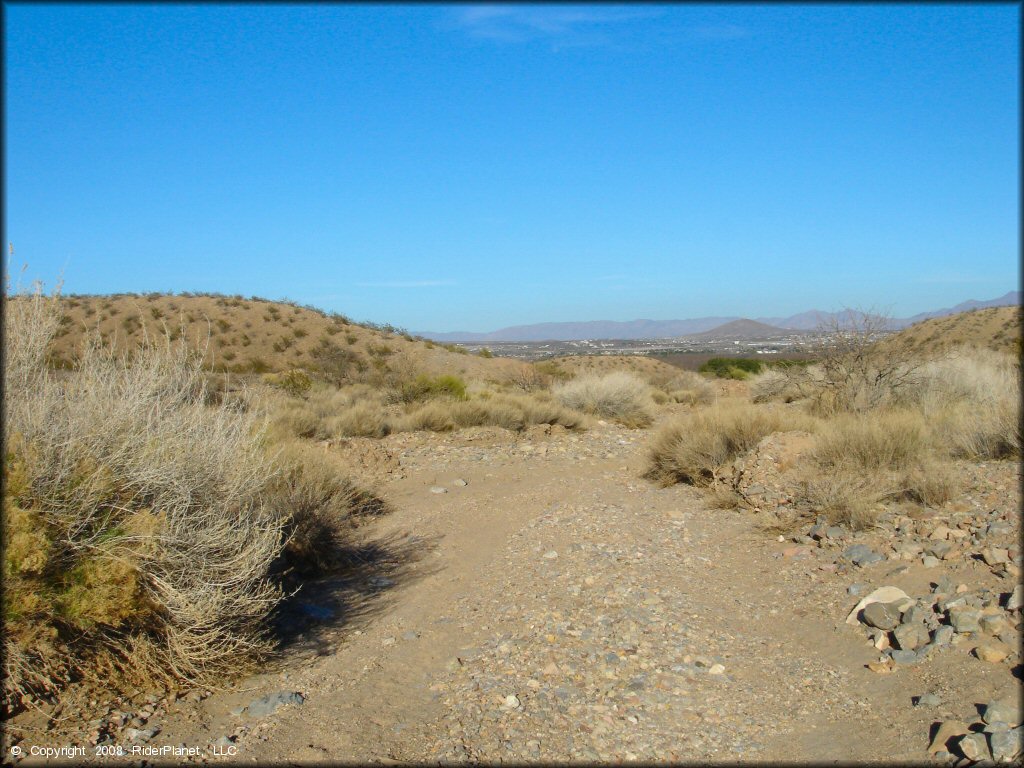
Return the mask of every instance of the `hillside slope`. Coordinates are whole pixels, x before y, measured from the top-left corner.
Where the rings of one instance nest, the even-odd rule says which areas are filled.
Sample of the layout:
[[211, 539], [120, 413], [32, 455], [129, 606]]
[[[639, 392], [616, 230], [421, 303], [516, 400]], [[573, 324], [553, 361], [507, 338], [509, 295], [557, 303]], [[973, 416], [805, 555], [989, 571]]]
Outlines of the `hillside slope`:
[[328, 314], [314, 308], [262, 299], [212, 295], [124, 294], [104, 296], [69, 296], [62, 299], [64, 317], [52, 350], [52, 359], [57, 366], [68, 366], [75, 358], [87, 333], [99, 332], [102, 338], [123, 349], [139, 344], [145, 336], [159, 337], [166, 329], [174, 340], [183, 334], [191, 343], [206, 347], [206, 361], [212, 368], [241, 374], [271, 372], [300, 368], [342, 378], [375, 370], [383, 371], [401, 366], [433, 374], [450, 373], [472, 378], [499, 379], [519, 363], [497, 358], [487, 359], [434, 344], [386, 326], [377, 328], [352, 322], [340, 314]]
[[641, 355], [574, 355], [555, 357], [543, 362], [546, 366], [553, 366], [559, 371], [572, 377], [584, 375], [602, 375], [619, 371], [634, 373], [644, 379], [652, 382], [669, 381], [679, 375], [679, 368], [655, 358]]
[[1021, 347], [1021, 311], [1019, 307], [1010, 306], [979, 309], [925, 320], [915, 324], [879, 342], [887, 347], [898, 347], [916, 352], [931, 353], [962, 345], [986, 348], [999, 351], [1020, 353]]

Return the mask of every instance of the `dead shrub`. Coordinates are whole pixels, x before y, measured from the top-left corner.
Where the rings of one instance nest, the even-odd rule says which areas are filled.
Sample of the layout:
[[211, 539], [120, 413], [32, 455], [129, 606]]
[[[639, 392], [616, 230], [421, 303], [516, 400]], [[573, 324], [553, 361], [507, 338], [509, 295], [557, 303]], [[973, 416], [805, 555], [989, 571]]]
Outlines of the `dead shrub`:
[[520, 389], [525, 392], [530, 392], [545, 388], [549, 384], [550, 376], [546, 375], [532, 363], [522, 363], [510, 372], [507, 376], [507, 382], [514, 388]]
[[881, 343], [890, 324], [888, 317], [867, 311], [849, 310], [842, 314], [845, 319], [841, 322], [838, 316], [818, 329], [826, 334], [827, 341], [817, 349], [818, 363], [806, 368], [803, 374], [787, 370], [793, 379], [809, 389], [810, 406], [815, 414], [826, 416], [847, 412], [860, 413], [896, 404], [904, 390], [914, 382], [918, 370], [924, 361], [918, 358], [907, 358], [901, 350]]
[[756, 403], [777, 402], [789, 403], [808, 397], [814, 381], [810, 373], [802, 366], [789, 366], [782, 368], [766, 368], [751, 378], [748, 383], [752, 401]]

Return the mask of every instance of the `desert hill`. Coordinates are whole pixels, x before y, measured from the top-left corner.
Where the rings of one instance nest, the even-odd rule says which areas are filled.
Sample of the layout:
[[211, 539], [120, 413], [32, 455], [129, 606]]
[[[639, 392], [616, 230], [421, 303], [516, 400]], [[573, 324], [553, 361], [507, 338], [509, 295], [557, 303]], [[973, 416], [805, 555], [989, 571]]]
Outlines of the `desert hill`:
[[602, 375], [618, 371], [634, 373], [648, 381], [668, 381], [679, 374], [679, 368], [652, 357], [641, 355], [576, 355], [555, 357], [541, 363], [542, 368], [551, 368], [569, 377], [584, 375]]
[[899, 347], [916, 352], [935, 352], [961, 345], [986, 348], [994, 350], [1021, 353], [1021, 311], [1018, 305], [977, 309], [952, 315], [931, 318], [917, 323], [879, 342], [887, 346]]
[[87, 332], [95, 332], [118, 348], [131, 348], [148, 335], [151, 339], [167, 330], [173, 340], [183, 336], [192, 343], [207, 346], [206, 361], [211, 368], [239, 374], [273, 372], [297, 368], [343, 377], [376, 369], [382, 371], [402, 365], [431, 374], [450, 373], [472, 378], [500, 378], [519, 363], [497, 358], [489, 359], [467, 353], [460, 348], [419, 339], [392, 327], [356, 323], [337, 313], [329, 314], [313, 307], [262, 299], [203, 294], [120, 294], [92, 296], [72, 295], [62, 298], [63, 321], [52, 348], [51, 359], [58, 367], [66, 367], [74, 360]]
[[791, 335], [794, 331], [766, 324], [758, 321], [747, 319], [739, 319], [727, 323], [707, 331], [691, 336], [691, 338], [710, 339], [726, 338], [730, 339], [751, 338], [762, 338]]

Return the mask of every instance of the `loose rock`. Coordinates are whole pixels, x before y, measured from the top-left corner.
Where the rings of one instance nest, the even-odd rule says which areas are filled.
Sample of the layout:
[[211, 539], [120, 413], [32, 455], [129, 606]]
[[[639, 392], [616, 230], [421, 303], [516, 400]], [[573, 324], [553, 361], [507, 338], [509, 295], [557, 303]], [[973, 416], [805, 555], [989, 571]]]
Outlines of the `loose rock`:
[[962, 736], [970, 732], [966, 723], [955, 720], [949, 720], [941, 723], [936, 731], [929, 747], [928, 752], [933, 754], [942, 750], [947, 750], [950, 741], [956, 737]]
[[984, 733], [971, 733], [962, 736], [957, 744], [959, 750], [967, 759], [977, 762], [985, 760], [991, 760], [991, 753], [989, 749], [987, 737]]
[[890, 586], [886, 586], [875, 590], [860, 601], [854, 608], [847, 617], [846, 624], [855, 625], [858, 623], [860, 612], [870, 604], [879, 602], [886, 603], [899, 603], [903, 601], [913, 602], [909, 596], [899, 588]]
[[269, 694], [253, 701], [247, 706], [246, 711], [248, 715], [258, 718], [268, 716], [282, 706], [291, 704], [300, 705], [304, 703], [304, 698], [301, 694], [296, 692], [281, 691], [275, 693]]
[[989, 734], [989, 740], [992, 758], [999, 762], [1012, 762], [1020, 758], [1024, 750], [1024, 727], [1017, 727], [1005, 731]]
[[863, 612], [863, 621], [870, 626], [885, 630], [891, 630], [897, 627], [900, 621], [900, 613], [897, 607], [892, 603], [886, 603], [876, 602], [868, 605]]
[[984, 661], [992, 663], [999, 663], [1009, 656], [1011, 649], [1008, 645], [998, 640], [993, 639], [986, 642], [975, 647], [974, 652], [976, 657]]
[[1006, 723], [1011, 726], [1017, 726], [1023, 721], [1020, 703], [1017, 699], [1011, 698], [1006, 698], [989, 702], [985, 707], [982, 716], [984, 723], [990, 723], [1001, 722]]

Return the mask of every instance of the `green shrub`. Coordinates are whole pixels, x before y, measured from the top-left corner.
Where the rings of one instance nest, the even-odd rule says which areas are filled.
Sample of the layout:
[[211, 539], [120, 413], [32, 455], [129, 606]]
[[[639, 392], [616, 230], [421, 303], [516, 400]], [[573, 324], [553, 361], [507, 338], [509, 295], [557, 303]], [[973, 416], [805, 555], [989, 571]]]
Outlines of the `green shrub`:
[[711, 358], [699, 367], [699, 373], [710, 373], [720, 378], [745, 379], [750, 375], [760, 373], [764, 364], [759, 360], [746, 358]]
[[398, 383], [397, 390], [400, 400], [407, 403], [431, 398], [444, 397], [459, 400], [466, 400], [466, 383], [458, 377], [451, 375], [444, 375], [432, 378], [424, 374], [421, 374], [412, 379]]
[[264, 383], [278, 388], [294, 397], [300, 397], [308, 393], [312, 385], [312, 381], [306, 372], [300, 369], [293, 369], [277, 374], [267, 374], [263, 376]]

